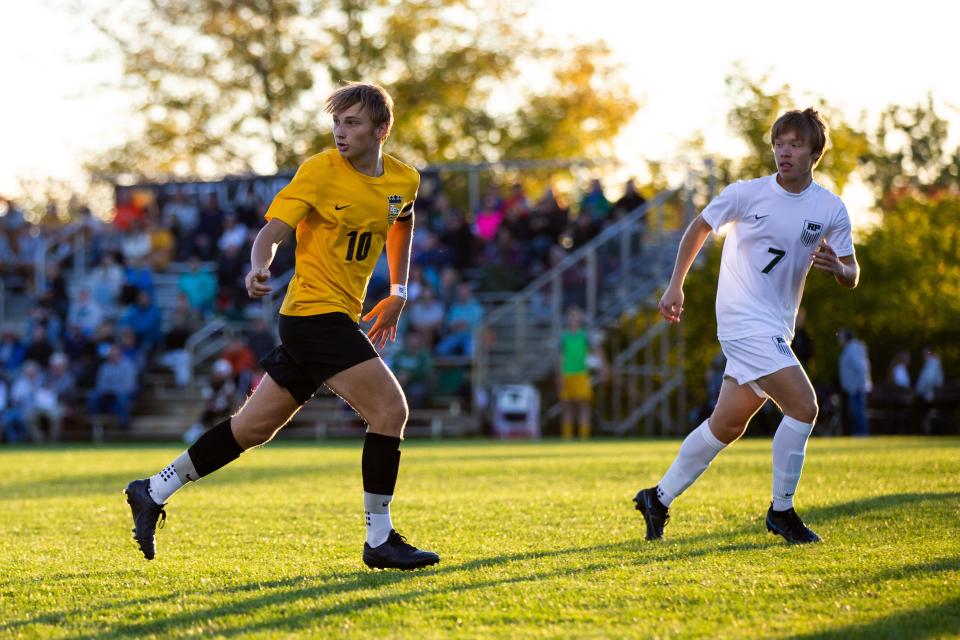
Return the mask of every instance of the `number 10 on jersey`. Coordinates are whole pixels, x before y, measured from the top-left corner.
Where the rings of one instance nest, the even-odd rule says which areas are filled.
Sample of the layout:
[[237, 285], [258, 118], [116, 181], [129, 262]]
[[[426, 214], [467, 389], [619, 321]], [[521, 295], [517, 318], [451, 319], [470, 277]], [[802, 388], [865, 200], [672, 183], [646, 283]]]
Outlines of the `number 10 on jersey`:
[[368, 231], [361, 233], [357, 231], [352, 231], [347, 234], [348, 239], [348, 246], [345, 260], [349, 261], [354, 260], [359, 261], [363, 261], [367, 256], [371, 247], [372, 233]]

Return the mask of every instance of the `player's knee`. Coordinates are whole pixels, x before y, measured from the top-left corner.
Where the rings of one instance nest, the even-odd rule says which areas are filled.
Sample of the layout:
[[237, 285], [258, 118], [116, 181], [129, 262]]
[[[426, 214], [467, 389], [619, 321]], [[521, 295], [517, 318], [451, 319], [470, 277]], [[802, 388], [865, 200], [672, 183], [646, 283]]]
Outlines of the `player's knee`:
[[240, 412], [232, 418], [232, 425], [235, 437], [239, 445], [245, 450], [253, 447], [260, 446], [270, 441], [278, 430], [278, 425], [265, 419], [254, 420]]
[[390, 403], [379, 408], [375, 415], [370, 417], [370, 425], [376, 432], [397, 437], [401, 436], [405, 425], [409, 416], [409, 411], [406, 402], [402, 401]]
[[794, 417], [802, 422], [812, 424], [815, 422], [818, 414], [818, 406], [816, 400], [812, 399], [801, 406], [798, 411], [798, 415], [794, 416]]
[[726, 444], [730, 443], [742, 436], [746, 429], [746, 423], [739, 421], [732, 420], [711, 416], [709, 423], [711, 431], [717, 439]]
[[801, 422], [812, 424], [815, 422], [818, 414], [818, 405], [815, 397], [811, 397], [795, 403], [784, 411], [785, 414]]

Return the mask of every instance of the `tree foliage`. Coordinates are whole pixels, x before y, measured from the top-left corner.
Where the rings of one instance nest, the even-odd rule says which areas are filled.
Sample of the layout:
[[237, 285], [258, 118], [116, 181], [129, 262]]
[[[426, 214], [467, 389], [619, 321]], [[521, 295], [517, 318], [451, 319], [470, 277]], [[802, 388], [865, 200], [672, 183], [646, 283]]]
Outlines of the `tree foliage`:
[[926, 102], [909, 107], [897, 105], [890, 106], [882, 114], [872, 137], [872, 146], [863, 158], [868, 182], [873, 186], [879, 202], [890, 203], [891, 196], [895, 199], [905, 191], [917, 190], [927, 192], [953, 187], [960, 183], [960, 146], [951, 151], [946, 148], [948, 133], [948, 122], [936, 113], [933, 96], [928, 94]]
[[[491, 161], [510, 156], [567, 158], [609, 151], [609, 144], [638, 107], [602, 45], [586, 43], [564, 51], [520, 29], [523, 7], [486, 0], [152, 0], [148, 3], [124, 0], [114, 10], [99, 14], [95, 21], [121, 52], [127, 86], [142, 118], [142, 131], [92, 163], [113, 173], [128, 172], [142, 176], [222, 174], [293, 166], [330, 143], [328, 117], [321, 111], [326, 93], [347, 80], [366, 80], [381, 83], [394, 95], [399, 119], [388, 148], [412, 162]], [[532, 68], [553, 74], [553, 82], [541, 93], [522, 89], [519, 77]]]

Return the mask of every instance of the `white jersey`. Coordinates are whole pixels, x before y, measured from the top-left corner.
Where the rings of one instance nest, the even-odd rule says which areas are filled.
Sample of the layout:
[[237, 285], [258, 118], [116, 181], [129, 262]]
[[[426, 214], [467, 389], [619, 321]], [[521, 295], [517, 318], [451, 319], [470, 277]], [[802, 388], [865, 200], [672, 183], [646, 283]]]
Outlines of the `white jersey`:
[[701, 217], [716, 231], [729, 224], [722, 254], [716, 304], [718, 339], [733, 340], [756, 336], [784, 336], [788, 341], [793, 339], [795, 320], [806, 278], [812, 264], [811, 254], [824, 236], [839, 257], [854, 255], [849, 216], [840, 198], [814, 182], [800, 194], [789, 193], [779, 185], [775, 175], [729, 185], [703, 210]]

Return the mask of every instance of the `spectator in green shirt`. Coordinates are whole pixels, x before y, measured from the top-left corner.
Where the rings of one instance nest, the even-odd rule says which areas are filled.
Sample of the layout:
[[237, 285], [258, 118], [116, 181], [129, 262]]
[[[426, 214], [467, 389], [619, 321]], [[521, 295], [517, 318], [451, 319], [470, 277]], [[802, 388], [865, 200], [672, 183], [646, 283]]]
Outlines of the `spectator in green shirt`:
[[600, 350], [592, 347], [587, 330], [583, 327], [583, 315], [579, 307], [571, 306], [567, 312], [566, 318], [567, 326], [561, 337], [561, 351], [557, 378], [558, 392], [563, 405], [561, 433], [564, 440], [573, 438], [574, 414], [578, 417], [580, 439], [587, 439], [590, 435], [593, 392], [590, 376], [591, 363], [600, 368], [602, 377], [606, 378], [606, 365]]

